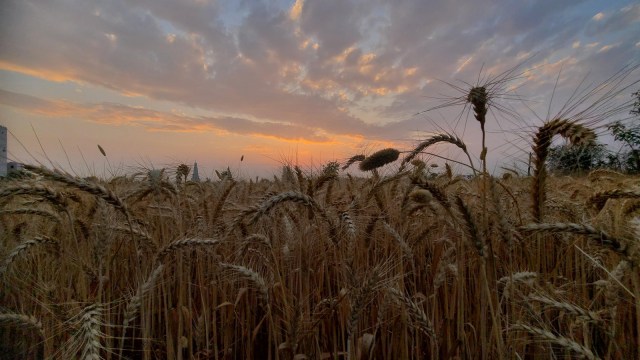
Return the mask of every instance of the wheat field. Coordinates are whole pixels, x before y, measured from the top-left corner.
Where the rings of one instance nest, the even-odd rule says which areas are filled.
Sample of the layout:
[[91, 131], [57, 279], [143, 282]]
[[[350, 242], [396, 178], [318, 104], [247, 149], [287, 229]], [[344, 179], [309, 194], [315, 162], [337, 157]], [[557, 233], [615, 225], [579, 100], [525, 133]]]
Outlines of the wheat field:
[[81, 179], [39, 167], [27, 167], [32, 177], [2, 182], [0, 219], [2, 228], [1, 347], [5, 358], [104, 359], [288, 359], [547, 358], [630, 359], [639, 357], [640, 277], [637, 269], [640, 232], [638, 178], [600, 169], [580, 178], [546, 175], [543, 188], [538, 178], [509, 174], [500, 179], [480, 176], [469, 180], [448, 172], [427, 180], [424, 162], [413, 160], [403, 170], [384, 174], [373, 171], [370, 177], [344, 176], [332, 166], [313, 176], [296, 167], [271, 180], [250, 181], [225, 178], [219, 181], [173, 183], [160, 171], [102, 181]]

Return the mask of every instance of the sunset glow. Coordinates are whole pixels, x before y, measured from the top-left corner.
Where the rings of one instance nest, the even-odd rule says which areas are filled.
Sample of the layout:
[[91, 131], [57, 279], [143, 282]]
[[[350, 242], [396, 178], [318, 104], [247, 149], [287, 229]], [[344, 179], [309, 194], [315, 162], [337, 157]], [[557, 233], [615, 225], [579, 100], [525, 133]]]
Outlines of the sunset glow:
[[[9, 128], [9, 160], [32, 163], [37, 161], [81, 174], [105, 174], [106, 161], [96, 145], [104, 147], [111, 167], [160, 167], [197, 161], [204, 178], [227, 166], [243, 176], [271, 176], [287, 161], [307, 168], [392, 146], [404, 151], [432, 132], [456, 132], [478, 155], [480, 146], [478, 125], [465, 117], [462, 106], [423, 112], [461, 94], [446, 83], [464, 86], [516, 67], [519, 77], [506, 87], [514, 92], [504, 105], [521, 116], [496, 115], [488, 121], [490, 163], [519, 164], [526, 156], [526, 131], [545, 119], [556, 79], [558, 84], [551, 112], [559, 110], [573, 89], [588, 75], [588, 83], [599, 83], [640, 58], [640, 5], [630, 1], [516, 1], [500, 2], [470, 1], [462, 6], [458, 2], [409, 0], [401, 1], [318, 0], [254, 1], [173, 1], [167, 0], [63, 1], [6, 0], [0, 18], [0, 124]], [[456, 159], [462, 156], [454, 149], [441, 149], [442, 155]]]

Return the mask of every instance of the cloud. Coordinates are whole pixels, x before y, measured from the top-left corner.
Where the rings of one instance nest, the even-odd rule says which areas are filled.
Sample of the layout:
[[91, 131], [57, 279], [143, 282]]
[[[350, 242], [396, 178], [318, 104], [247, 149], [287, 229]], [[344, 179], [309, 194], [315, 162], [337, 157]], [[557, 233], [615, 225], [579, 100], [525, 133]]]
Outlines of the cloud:
[[[431, 97], [451, 92], [445, 82], [460, 84], [457, 78], [473, 84], [479, 75], [496, 75], [535, 55], [523, 68], [535, 68], [526, 78], [534, 97], [544, 86], [554, 82], [558, 70], [564, 63], [563, 77], [569, 82], [587, 72], [609, 75], [640, 55], [636, 35], [640, 30], [640, 5], [634, 4], [617, 8], [603, 3], [587, 6], [578, 2], [548, 0], [532, 2], [510, 1], [498, 3], [485, 0], [464, 2], [408, 0], [391, 1], [339, 0], [307, 1], [297, 0], [283, 5], [260, 1], [231, 2], [203, 1], [137, 0], [43, 2], [32, 0], [6, 0], [0, 17], [0, 69], [31, 75], [49, 81], [87, 83], [130, 95], [197, 108], [198, 112], [214, 115], [198, 117], [133, 107], [125, 103], [73, 103], [42, 98], [30, 98], [25, 94], [2, 92], [3, 103], [26, 111], [61, 115], [104, 122], [108, 113], [117, 124], [133, 124], [157, 131], [219, 131], [322, 142], [341, 135], [375, 140], [408, 139], [414, 130], [423, 130], [427, 125], [412, 115], [433, 105]], [[460, 110], [434, 115], [433, 125], [458, 130], [452, 120]]]
[[317, 39], [319, 44], [319, 55], [322, 60], [327, 59], [340, 53], [356, 43], [361, 39], [362, 35], [358, 26], [360, 18], [365, 15], [363, 12], [366, 8], [352, 1], [334, 0], [326, 0], [324, 1], [311, 1], [306, 3], [302, 9], [300, 22], [301, 28], [304, 33]]
[[590, 23], [587, 29], [587, 33], [590, 35], [600, 35], [628, 30], [634, 26], [637, 28], [640, 21], [640, 4], [631, 4], [615, 11], [608, 15], [601, 13], [596, 14], [593, 18], [595, 21]]
[[28, 113], [54, 118], [73, 118], [84, 119], [97, 123], [121, 126], [139, 126], [151, 131], [204, 132], [210, 131], [219, 132], [226, 132], [234, 134], [276, 138], [283, 140], [303, 140], [309, 142], [323, 143], [332, 141], [329, 137], [319, 134], [317, 130], [296, 125], [259, 121], [227, 116], [210, 117], [206, 116], [193, 116], [138, 107], [133, 107], [115, 103], [78, 104], [62, 100], [47, 100], [32, 96], [13, 92], [0, 89], [0, 105], [9, 106]]
[[304, 4], [304, 0], [295, 0], [295, 1], [290, 10], [289, 13], [290, 18], [295, 21], [299, 20]]

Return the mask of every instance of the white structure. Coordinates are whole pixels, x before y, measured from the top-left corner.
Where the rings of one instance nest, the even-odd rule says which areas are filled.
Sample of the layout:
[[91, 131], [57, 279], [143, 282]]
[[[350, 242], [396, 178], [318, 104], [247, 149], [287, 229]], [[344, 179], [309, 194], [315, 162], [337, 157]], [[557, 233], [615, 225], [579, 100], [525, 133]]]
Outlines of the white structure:
[[192, 173], [192, 177], [191, 181], [195, 182], [199, 182], [200, 180], [198, 171], [198, 167], [197, 162], [194, 162], [193, 170]]
[[7, 128], [0, 125], [0, 177], [5, 177], [7, 174]]

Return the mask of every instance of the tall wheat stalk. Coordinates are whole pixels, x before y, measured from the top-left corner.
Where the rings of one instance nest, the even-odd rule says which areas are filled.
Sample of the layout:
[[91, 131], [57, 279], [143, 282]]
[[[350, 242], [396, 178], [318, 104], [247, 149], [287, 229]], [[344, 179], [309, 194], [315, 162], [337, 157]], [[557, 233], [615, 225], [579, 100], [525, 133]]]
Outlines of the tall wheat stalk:
[[553, 137], [558, 134], [569, 140], [572, 145], [586, 145], [594, 142], [596, 137], [594, 131], [578, 123], [565, 119], [555, 119], [546, 123], [540, 127], [534, 137], [534, 143], [533, 147], [534, 157], [534, 174], [531, 194], [532, 202], [532, 213], [535, 221], [539, 222], [543, 221], [544, 209], [546, 198], [546, 193], [545, 186], [547, 178], [547, 173], [545, 165]]

